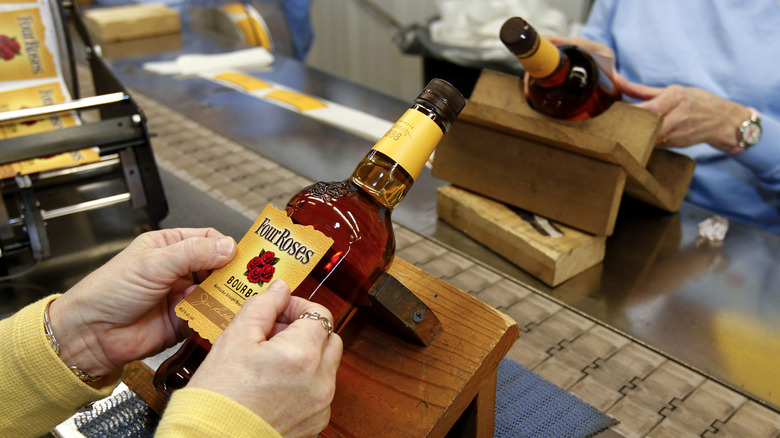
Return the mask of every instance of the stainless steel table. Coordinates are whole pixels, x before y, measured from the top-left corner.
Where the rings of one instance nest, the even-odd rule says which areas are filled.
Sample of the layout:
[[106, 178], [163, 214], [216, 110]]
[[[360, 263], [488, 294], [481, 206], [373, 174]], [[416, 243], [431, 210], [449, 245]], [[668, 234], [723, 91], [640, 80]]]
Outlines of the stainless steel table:
[[[678, 214], [669, 215], [628, 200], [620, 212], [616, 234], [609, 238], [605, 262], [555, 289], [548, 287], [435, 217], [435, 190], [446, 182], [435, 179], [426, 171], [394, 214], [394, 220], [521, 282], [703, 372], [779, 406], [780, 383], [774, 375], [774, 361], [780, 358], [780, 279], [775, 268], [780, 264], [780, 236], [734, 222], [725, 242], [719, 247], [696, 244], [697, 224], [713, 214], [686, 203]], [[179, 50], [153, 56], [112, 59], [113, 66], [125, 84], [305, 176], [315, 180], [342, 180], [371, 146], [371, 142], [200, 78], [177, 78], [145, 72], [141, 66], [148, 60], [169, 59], [191, 50], [186, 45]], [[270, 71], [253, 71], [252, 75], [392, 121], [398, 117], [409, 103], [370, 90], [310, 68], [290, 59], [278, 57]]]
[[[609, 238], [605, 262], [552, 289], [435, 217], [435, 188], [445, 184], [424, 171], [407, 198], [393, 214], [395, 221], [608, 326], [777, 409], [780, 404], [780, 381], [775, 368], [780, 355], [780, 280], [776, 267], [780, 265], [780, 236], [734, 222], [722, 246], [699, 245], [696, 241], [698, 223], [713, 213], [685, 203], [678, 214], [669, 215], [629, 200], [623, 201], [615, 234]], [[146, 61], [171, 60], [183, 53], [222, 52], [230, 47], [187, 36], [170, 45], [149, 42], [150, 47], [132, 53], [117, 46], [109, 50], [111, 66], [125, 85], [313, 180], [338, 180], [346, 177], [371, 145], [370, 141], [201, 78], [164, 76], [145, 71], [142, 66]], [[381, 94], [279, 56], [268, 71], [254, 71], [252, 75], [392, 121], [401, 114], [409, 102]], [[162, 173], [172, 214], [162, 225], [209, 225], [240, 237], [250, 223], [239, 215], [194, 213], [193, 204], [208, 202], [188, 185]], [[217, 205], [197, 211], [215, 211]]]

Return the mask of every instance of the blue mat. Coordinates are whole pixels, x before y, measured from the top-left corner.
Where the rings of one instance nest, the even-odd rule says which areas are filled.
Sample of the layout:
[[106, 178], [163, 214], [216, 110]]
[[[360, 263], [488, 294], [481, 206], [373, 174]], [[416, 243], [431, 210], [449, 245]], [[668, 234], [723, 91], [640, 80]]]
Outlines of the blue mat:
[[495, 417], [495, 437], [508, 438], [576, 438], [591, 437], [618, 422], [573, 395], [559, 388], [542, 377], [513, 360], [505, 358], [498, 366]]

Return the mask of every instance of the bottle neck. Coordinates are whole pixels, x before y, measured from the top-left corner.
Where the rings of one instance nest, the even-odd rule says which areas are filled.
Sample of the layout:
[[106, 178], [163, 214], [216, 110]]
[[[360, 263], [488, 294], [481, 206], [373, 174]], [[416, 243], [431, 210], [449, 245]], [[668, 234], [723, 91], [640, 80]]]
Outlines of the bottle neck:
[[539, 78], [535, 77], [532, 77], [534, 83], [539, 86], [547, 88], [555, 87], [564, 83], [567, 79], [569, 75], [569, 71], [571, 68], [571, 61], [565, 53], [560, 52], [560, 61], [555, 70], [547, 76]]
[[392, 210], [401, 202], [408, 192], [414, 181], [408, 173], [398, 163], [379, 151], [371, 150], [360, 162], [351, 176], [350, 180], [384, 207]]
[[566, 57], [556, 46], [546, 39], [537, 35], [538, 41], [534, 49], [526, 53], [516, 54], [517, 59], [521, 62], [525, 70], [532, 78], [539, 79], [551, 78], [557, 72], [564, 70], [564, 65], [567, 61]]
[[393, 209], [405, 196], [419, 175], [444, 134], [452, 124], [437, 111], [435, 107], [424, 101], [417, 100], [374, 146], [358, 165], [350, 178], [351, 181], [370, 195], [386, 208]]

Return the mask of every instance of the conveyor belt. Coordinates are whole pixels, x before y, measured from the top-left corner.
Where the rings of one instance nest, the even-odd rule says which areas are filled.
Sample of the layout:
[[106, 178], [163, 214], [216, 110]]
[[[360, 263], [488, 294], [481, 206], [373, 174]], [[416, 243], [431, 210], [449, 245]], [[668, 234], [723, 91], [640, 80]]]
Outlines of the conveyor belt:
[[[533, 292], [510, 278], [469, 260], [396, 223], [397, 255], [402, 258], [470, 293], [514, 318], [522, 328], [521, 335], [508, 356], [620, 421], [614, 430], [630, 437], [661, 436], [686, 437], [780, 437], [780, 413], [664, 356], [653, 350], [540, 294]], [[147, 115], [154, 149], [159, 166], [253, 221], [267, 202], [281, 209], [289, 196], [311, 181], [179, 114], [145, 96], [133, 94]]]

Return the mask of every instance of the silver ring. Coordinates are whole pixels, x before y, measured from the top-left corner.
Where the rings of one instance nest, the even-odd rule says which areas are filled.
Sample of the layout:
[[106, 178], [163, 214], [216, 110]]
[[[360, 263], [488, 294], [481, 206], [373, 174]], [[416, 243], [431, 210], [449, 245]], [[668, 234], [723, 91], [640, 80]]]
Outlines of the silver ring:
[[323, 327], [327, 330], [328, 334], [327, 336], [329, 340], [332, 333], [332, 325], [329, 319], [321, 315], [317, 312], [306, 312], [300, 315], [298, 319], [312, 319], [321, 321]]

